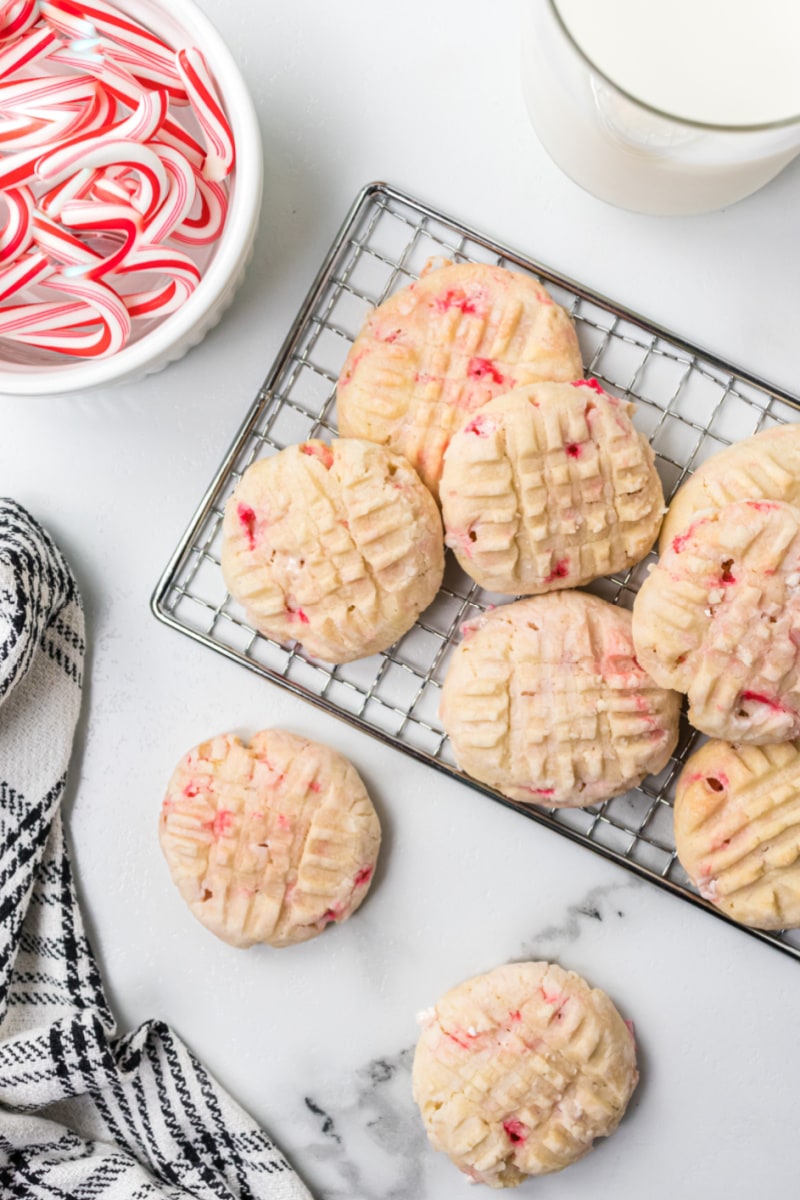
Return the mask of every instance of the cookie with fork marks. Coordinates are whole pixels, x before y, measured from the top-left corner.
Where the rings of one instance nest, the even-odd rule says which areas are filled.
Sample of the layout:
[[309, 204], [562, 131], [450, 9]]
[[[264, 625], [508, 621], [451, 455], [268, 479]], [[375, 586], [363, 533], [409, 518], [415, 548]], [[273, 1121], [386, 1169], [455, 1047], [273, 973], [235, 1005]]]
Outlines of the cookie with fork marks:
[[473, 625], [451, 659], [442, 691], [440, 717], [460, 768], [513, 800], [551, 807], [585, 807], [623, 792], [664, 768], [677, 741], [680, 696], [657, 685], [635, 658], [629, 612], [590, 594], [565, 590], [497, 607]]
[[510, 595], [539, 594], [561, 588], [581, 586], [601, 576], [619, 572], [641, 560], [653, 546], [662, 518], [665, 502], [652, 448], [630, 421], [635, 406], [605, 392], [594, 379], [570, 383], [542, 383], [516, 389], [489, 402], [453, 436], [445, 456], [440, 495], [446, 539], [464, 570], [486, 590]]
[[361, 779], [350, 762], [329, 747], [281, 730], [270, 729], [257, 733], [247, 746], [233, 734], [216, 736], [183, 756], [169, 782], [160, 817], [159, 837], [173, 880], [194, 916], [221, 939], [239, 948], [263, 942], [281, 948], [316, 937], [330, 924], [346, 920], [365, 899], [373, 875], [381, 839], [379, 820]]
[[337, 387], [337, 414], [340, 432], [345, 436], [363, 437], [385, 445], [408, 457], [432, 492], [437, 495], [444, 453], [453, 434], [486, 402], [513, 387], [542, 380], [574, 380], [582, 377], [583, 370], [576, 332], [570, 316], [533, 277], [496, 266], [471, 263], [437, 265], [446, 260], [439, 260], [416, 281], [387, 299], [369, 315], [346, 360]]
[[800, 927], [800, 741], [758, 746], [713, 740], [688, 757], [677, 786], [674, 810], [676, 846], [681, 863], [703, 897], [729, 916], [746, 925], [766, 930]]
[[227, 587], [256, 629], [280, 642], [298, 640], [309, 654], [331, 663], [345, 663], [384, 650], [404, 634], [436, 595], [444, 570], [443, 532], [435, 501], [407, 460], [385, 448], [360, 439], [336, 439], [329, 445], [315, 438], [255, 462], [245, 472], [227, 503], [223, 525], [222, 571]]
[[690, 722], [704, 733], [727, 741], [765, 744], [800, 737], [800, 508], [778, 501], [744, 500], [698, 515], [688, 528], [674, 537], [636, 596], [633, 609], [633, 635], [639, 660], [659, 684], [688, 694]]
[[732, 445], [708, 458], [681, 486], [670, 503], [660, 534], [660, 552], [665, 553], [674, 538], [682, 533], [699, 513], [719, 509], [734, 501], [743, 499], [776, 500], [800, 505], [800, 423], [791, 423], [770, 428]]
[[603, 990], [591, 988], [579, 975], [543, 961], [506, 964], [453, 988], [419, 1018], [423, 1027], [416, 1049], [412, 1075], [413, 1093], [432, 1145], [443, 1152], [472, 1180], [497, 1189], [516, 1186], [528, 1177], [559, 1171], [585, 1155], [598, 1137], [610, 1135], [620, 1123], [638, 1080], [633, 1032]]

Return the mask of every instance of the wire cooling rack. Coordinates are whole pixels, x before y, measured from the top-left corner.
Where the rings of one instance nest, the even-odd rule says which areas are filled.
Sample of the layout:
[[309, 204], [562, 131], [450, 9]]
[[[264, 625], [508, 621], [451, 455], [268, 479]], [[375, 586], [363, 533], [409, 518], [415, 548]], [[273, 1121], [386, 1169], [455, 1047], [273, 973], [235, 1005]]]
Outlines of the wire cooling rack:
[[[224, 503], [251, 462], [301, 440], [336, 437], [336, 382], [349, 348], [370, 309], [416, 278], [431, 255], [504, 265], [538, 277], [574, 317], [587, 373], [637, 404], [634, 423], [651, 441], [667, 499], [699, 463], [728, 444], [771, 426], [797, 419], [800, 400], [686, 342], [612, 302], [383, 183], [373, 183], [359, 194], [324, 262], [262, 388], [156, 588], [151, 605], [159, 619], [400, 750], [460, 778], [488, 796], [565, 835], [714, 914], [729, 920], [698, 896], [676, 858], [671, 808], [678, 773], [697, 736], [684, 719], [676, 752], [665, 769], [630, 792], [588, 809], [550, 811], [518, 804], [465, 777], [458, 769], [437, 715], [442, 682], [462, 625], [496, 601], [465, 576], [449, 553], [443, 587], [412, 629], [387, 652], [334, 668], [309, 658], [298, 645], [280, 645], [253, 631], [227, 593], [219, 566]], [[588, 590], [629, 608], [652, 556], [629, 571], [597, 581]], [[800, 930], [775, 934], [746, 930], [800, 959]]]

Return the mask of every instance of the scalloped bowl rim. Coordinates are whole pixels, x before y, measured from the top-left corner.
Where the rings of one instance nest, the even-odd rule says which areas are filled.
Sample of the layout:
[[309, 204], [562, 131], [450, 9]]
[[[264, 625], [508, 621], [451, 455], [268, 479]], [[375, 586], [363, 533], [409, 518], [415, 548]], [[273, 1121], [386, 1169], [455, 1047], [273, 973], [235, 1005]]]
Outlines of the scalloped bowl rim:
[[106, 359], [82, 360], [64, 366], [32, 367], [12, 371], [0, 366], [0, 395], [55, 395], [133, 379], [167, 364], [195, 345], [214, 324], [229, 300], [228, 291], [242, 275], [241, 267], [249, 255], [258, 226], [263, 182], [263, 168], [260, 130], [252, 100], [229, 49], [209, 19], [189, 0], [169, 0], [168, 7], [151, 0], [117, 0], [121, 7], [145, 23], [153, 19], [139, 15], [144, 10], [164, 9], [166, 21], [179, 26], [187, 36], [187, 44], [196, 44], [206, 53], [232, 125], [237, 154], [231, 203], [221, 238], [197, 288], [184, 305], [136, 342]]

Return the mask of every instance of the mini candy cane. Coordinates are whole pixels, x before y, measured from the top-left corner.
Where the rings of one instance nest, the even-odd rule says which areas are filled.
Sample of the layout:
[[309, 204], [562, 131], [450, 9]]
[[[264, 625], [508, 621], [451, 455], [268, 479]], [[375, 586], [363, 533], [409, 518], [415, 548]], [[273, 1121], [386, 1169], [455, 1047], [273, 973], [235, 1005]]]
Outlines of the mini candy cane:
[[56, 221], [64, 204], [71, 199], [81, 198], [88, 193], [94, 180], [100, 175], [100, 170], [87, 168], [76, 172], [61, 183], [51, 188], [39, 196], [38, 205], [40, 212]]
[[59, 265], [70, 266], [92, 265], [101, 261], [101, 256], [89, 248], [78, 238], [64, 229], [56, 222], [49, 219], [39, 211], [33, 216], [32, 227], [33, 238], [37, 246]]
[[48, 108], [55, 104], [83, 104], [95, 95], [98, 85], [96, 80], [89, 74], [79, 75], [51, 75], [29, 78], [17, 81], [7, 80], [0, 82], [0, 111], [11, 110], [18, 112], [37, 111], [42, 108]]
[[0, 302], [40, 281], [48, 275], [53, 273], [54, 269], [46, 254], [39, 251], [23, 256], [11, 265], [0, 269]]
[[159, 243], [167, 239], [191, 212], [197, 192], [195, 172], [182, 154], [171, 147], [150, 142], [149, 147], [158, 155], [170, 180], [169, 191], [163, 203], [147, 226], [145, 233], [147, 243]]
[[35, 24], [39, 17], [39, 11], [38, 0], [12, 0], [12, 2], [5, 5], [0, 10], [0, 42], [8, 41], [13, 37], [19, 37]]
[[157, 246], [144, 245], [133, 251], [118, 272], [124, 274], [140, 271], [165, 273], [169, 277], [167, 283], [156, 289], [124, 295], [123, 300], [132, 318], [163, 316], [180, 307], [193, 292], [200, 280], [200, 270], [189, 257], [176, 250]]
[[187, 218], [173, 230], [172, 237], [180, 243], [199, 246], [212, 243], [219, 237], [226, 219], [228, 202], [226, 192], [220, 184], [207, 182], [200, 175], [196, 175], [195, 180], [201, 203], [201, 211], [197, 218]]
[[48, 55], [50, 51], [60, 44], [57, 34], [51, 29], [41, 26], [30, 31], [17, 41], [5, 46], [0, 46], [0, 80], [20, 69], [31, 65], [38, 60]]
[[59, 109], [31, 111], [27, 116], [0, 118], [0, 151], [9, 153], [35, 146], [48, 147], [55, 141], [60, 140], [72, 135], [84, 125], [86, 118], [84, 110]]
[[[80, 164], [83, 169], [107, 166], [113, 164], [123, 163], [140, 173], [142, 189], [146, 189], [145, 215], [148, 219], [160, 206], [167, 194], [169, 186], [166, 172], [158, 155], [147, 147], [131, 141], [107, 141], [101, 139], [92, 139], [92, 148], [81, 156]], [[67, 177], [71, 168], [67, 166], [59, 168], [58, 160], [54, 157], [46, 166], [43, 159], [38, 160], [37, 171], [55, 172], [50, 178], [56, 183]], [[72, 146], [69, 150], [70, 157], [74, 158]]]
[[114, 270], [127, 256], [135, 245], [142, 231], [142, 216], [129, 204], [117, 204], [94, 201], [87, 202], [71, 201], [62, 208], [61, 223], [77, 230], [90, 230], [94, 233], [121, 233], [124, 241], [108, 258], [102, 259], [94, 266], [84, 270], [85, 278], [96, 279]]
[[35, 164], [41, 156], [42, 152], [40, 147], [34, 147], [0, 158], [0, 189], [6, 190], [33, 181], [35, 174]]
[[37, 179], [57, 184], [75, 169], [89, 165], [86, 159], [97, 150], [112, 144], [132, 143], [146, 141], [154, 137], [163, 122], [167, 109], [167, 97], [163, 91], [142, 94], [136, 111], [118, 124], [104, 129], [91, 138], [81, 135], [71, 139], [57, 148], [41, 156], [36, 167]]
[[40, 0], [40, 12], [45, 21], [55, 32], [63, 35], [71, 41], [77, 41], [97, 37], [97, 30], [93, 23], [82, 15], [78, 6], [70, 3], [60, 4], [52, 3], [48, 0]]
[[74, 22], [80, 21], [109, 36], [116, 42], [150, 57], [154, 63], [161, 62], [165, 69], [174, 68], [174, 51], [156, 35], [131, 17], [101, 0], [79, 0], [42, 0], [41, 11], [44, 16], [66, 30], [74, 26]]
[[33, 237], [32, 222], [34, 203], [32, 194], [26, 186], [11, 188], [2, 193], [9, 211], [6, 227], [0, 235], [0, 263], [8, 264], [28, 249]]
[[233, 170], [235, 155], [232, 132], [224, 113], [212, 79], [203, 56], [198, 49], [189, 48], [179, 50], [177, 56], [178, 69], [184, 82], [191, 106], [201, 128], [208, 152], [202, 171], [204, 178], [210, 182], [216, 182], [226, 177]]
[[[35, 314], [39, 328], [13, 327], [9, 317], [15, 310], [0, 310], [0, 336], [11, 337], [16, 341], [73, 356], [90, 357], [107, 357], [121, 350], [130, 335], [131, 321], [124, 303], [114, 291], [99, 282], [85, 279], [71, 279], [59, 273], [41, 281], [42, 286], [76, 297], [81, 303], [75, 306], [51, 305], [19, 306], [23, 310], [40, 310]], [[21, 311], [16, 314], [19, 320], [24, 320], [25, 314]], [[30, 320], [35, 313], [29, 312]], [[69, 319], [69, 325], [62, 324]]]
[[[131, 107], [137, 106], [141, 94], [141, 86], [131, 74], [118, 62], [105, 60], [97, 65], [62, 49], [51, 55], [51, 61], [91, 72], [102, 86], [103, 90], [119, 101]], [[158, 135], [160, 140], [181, 151], [193, 166], [199, 169], [202, 165], [205, 157], [205, 151], [198, 141], [173, 118], [168, 113]]]

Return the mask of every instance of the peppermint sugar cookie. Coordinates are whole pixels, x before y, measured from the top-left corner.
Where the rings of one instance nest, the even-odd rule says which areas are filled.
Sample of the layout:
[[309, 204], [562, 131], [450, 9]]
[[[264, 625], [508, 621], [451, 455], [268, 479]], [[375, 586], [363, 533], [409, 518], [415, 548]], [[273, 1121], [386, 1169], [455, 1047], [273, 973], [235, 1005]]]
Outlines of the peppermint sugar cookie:
[[367, 319], [348, 356], [337, 386], [337, 413], [341, 434], [366, 438], [388, 446], [409, 458], [433, 493], [437, 493], [443, 455], [451, 436], [477, 409], [497, 395], [516, 386], [543, 380], [574, 380], [584, 373], [576, 333], [570, 316], [533, 277], [490, 265], [465, 263], [437, 266], [378, 306]]
[[373, 875], [381, 838], [379, 819], [355, 767], [331, 748], [280, 730], [265, 730], [255, 735], [247, 747], [234, 735], [220, 735], [198, 746], [182, 758], [169, 783], [161, 811], [159, 837], [173, 880], [195, 917], [221, 939], [239, 948], [263, 942], [279, 948], [315, 937], [331, 923], [346, 920], [364, 900]]
[[663, 514], [664, 498], [651, 447], [630, 421], [634, 406], [604, 392], [595, 379], [570, 383], [539, 383], [516, 389], [489, 402], [453, 436], [445, 455], [440, 495], [446, 539], [465, 572], [489, 591], [510, 594], [535, 594], [580, 585], [631, 566], [646, 555], [654, 543]]
[[800, 671], [797, 664], [800, 641], [800, 509], [782, 502], [743, 500], [697, 517], [687, 529], [674, 537], [636, 596], [633, 611], [633, 633], [638, 659], [659, 684], [688, 694], [690, 722], [701, 731], [728, 741], [764, 744], [800, 737]]
[[278, 641], [298, 640], [309, 654], [331, 663], [343, 663], [384, 650], [402, 636], [437, 593], [444, 570], [443, 533], [437, 505], [407, 460], [385, 448], [359, 439], [338, 439], [329, 446], [317, 439], [289, 447], [269, 458], [255, 462], [245, 472], [227, 503], [223, 526], [222, 573], [231, 595], [244, 607], [248, 620], [261, 632]]
[[734, 501], [744, 499], [776, 500], [800, 505], [800, 424], [787, 424], [762, 431], [711, 456], [687, 480], [672, 499], [661, 530], [660, 551], [664, 553], [672, 540], [690, 525], [695, 516], [709, 510], [717, 510]]
[[800, 926], [800, 741], [761, 746], [710, 741], [688, 759], [678, 781], [674, 810], [676, 846], [681, 863], [703, 897], [735, 920], [760, 929], [773, 930]]
[[608, 1136], [617, 1128], [638, 1081], [633, 1033], [604, 991], [591, 988], [579, 975], [543, 961], [504, 965], [453, 988], [428, 1012], [421, 1014], [422, 1031], [416, 1048], [412, 1076], [413, 1094], [433, 1147], [445, 1153], [470, 1179], [496, 1189], [516, 1186], [528, 1177], [560, 1171], [586, 1154], [596, 1138]]
[[470, 775], [514, 800], [552, 807], [583, 807], [622, 793], [664, 768], [677, 741], [680, 696], [656, 685], [635, 659], [629, 612], [598, 598], [581, 592], [559, 592], [497, 607], [476, 623], [453, 655], [442, 690], [440, 716], [459, 766]]

